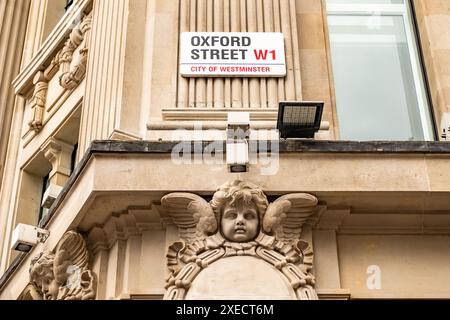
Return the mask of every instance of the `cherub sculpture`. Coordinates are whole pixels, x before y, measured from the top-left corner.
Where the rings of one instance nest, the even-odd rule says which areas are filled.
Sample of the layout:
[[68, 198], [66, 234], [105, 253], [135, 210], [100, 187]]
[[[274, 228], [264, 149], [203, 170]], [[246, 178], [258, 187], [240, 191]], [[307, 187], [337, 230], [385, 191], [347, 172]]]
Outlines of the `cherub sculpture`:
[[38, 300], [91, 300], [95, 299], [96, 293], [96, 278], [92, 271], [88, 269], [88, 254], [85, 242], [82, 236], [78, 232], [70, 231], [63, 236], [54, 252], [44, 252], [33, 259], [30, 268], [30, 283], [22, 296], [23, 299]]
[[176, 300], [185, 298], [192, 283], [200, 272], [219, 259], [235, 256], [249, 256], [264, 260], [273, 266], [286, 277], [295, 292], [296, 299], [318, 299], [314, 287], [315, 281], [311, 272], [313, 255], [309, 243], [301, 239], [302, 226], [313, 216], [318, 202], [314, 196], [301, 193], [284, 195], [270, 204], [261, 188], [251, 183], [234, 181], [219, 188], [209, 203], [201, 197], [191, 193], [171, 193], [162, 198], [162, 206], [178, 227], [180, 237], [182, 241], [174, 243], [168, 250], [167, 259], [168, 267], [171, 273], [167, 281], [165, 299]]

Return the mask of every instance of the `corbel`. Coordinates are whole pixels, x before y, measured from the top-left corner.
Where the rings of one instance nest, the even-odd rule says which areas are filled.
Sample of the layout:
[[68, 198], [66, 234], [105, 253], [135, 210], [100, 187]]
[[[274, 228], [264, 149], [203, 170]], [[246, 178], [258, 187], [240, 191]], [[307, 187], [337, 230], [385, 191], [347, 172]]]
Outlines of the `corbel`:
[[34, 92], [32, 97], [31, 102], [32, 117], [28, 123], [31, 130], [35, 131], [37, 133], [41, 131], [43, 126], [45, 108], [46, 104], [48, 88], [48, 82], [49, 80], [46, 76], [45, 72], [39, 71], [35, 76], [33, 80], [34, 88]]
[[45, 157], [52, 165], [52, 170], [49, 175], [49, 182], [50, 184], [44, 195], [42, 206], [49, 209], [70, 177], [71, 171], [71, 164], [72, 154], [74, 147], [71, 145], [51, 137], [41, 148]]
[[[60, 85], [64, 88], [69, 90], [74, 88], [80, 84], [84, 77], [86, 72], [88, 56], [88, 47], [90, 36], [90, 32], [92, 25], [92, 16], [88, 15], [81, 23], [78, 27], [73, 30], [70, 35], [63, 48], [58, 55], [61, 74], [60, 79]], [[75, 50], [81, 45], [84, 40], [84, 46], [80, 51], [80, 61], [75, 66], [71, 67]]]

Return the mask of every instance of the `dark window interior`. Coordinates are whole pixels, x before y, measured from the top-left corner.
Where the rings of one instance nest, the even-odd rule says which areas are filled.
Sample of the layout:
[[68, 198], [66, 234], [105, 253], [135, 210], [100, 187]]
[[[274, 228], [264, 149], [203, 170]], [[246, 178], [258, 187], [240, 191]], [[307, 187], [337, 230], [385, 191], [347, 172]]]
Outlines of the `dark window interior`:
[[72, 5], [74, 0], [66, 0], [66, 4], [65, 9], [67, 11], [71, 5]]

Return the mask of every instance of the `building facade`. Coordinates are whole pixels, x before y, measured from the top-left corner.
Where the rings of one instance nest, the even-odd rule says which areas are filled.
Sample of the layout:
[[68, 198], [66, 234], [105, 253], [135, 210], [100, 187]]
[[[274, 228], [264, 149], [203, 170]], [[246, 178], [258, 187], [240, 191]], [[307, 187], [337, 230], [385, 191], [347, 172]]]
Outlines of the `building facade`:
[[[76, 0], [0, 0], [0, 299], [305, 299], [450, 298], [450, 288], [450, 42], [450, 1], [444, 0]], [[180, 59], [186, 54], [179, 44], [185, 32], [282, 33], [284, 42], [286, 74], [280, 77], [241, 77], [183, 76], [180, 71]], [[279, 103], [285, 101], [324, 101], [321, 125], [314, 139], [280, 139], [276, 131]], [[247, 172], [231, 173], [224, 158], [231, 152], [226, 143], [227, 116], [232, 112], [250, 114], [250, 160]], [[48, 236], [25, 253], [12, 250], [14, 230], [20, 223], [49, 231]]]

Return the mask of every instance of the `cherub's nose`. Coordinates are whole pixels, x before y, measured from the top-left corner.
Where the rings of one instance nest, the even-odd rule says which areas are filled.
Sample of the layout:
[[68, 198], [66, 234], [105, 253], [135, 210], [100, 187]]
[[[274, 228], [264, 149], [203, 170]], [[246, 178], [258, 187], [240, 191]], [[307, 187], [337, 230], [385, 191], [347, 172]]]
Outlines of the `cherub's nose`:
[[240, 215], [237, 217], [237, 222], [236, 220], [237, 225], [243, 225], [245, 224], [244, 221], [243, 217]]

